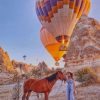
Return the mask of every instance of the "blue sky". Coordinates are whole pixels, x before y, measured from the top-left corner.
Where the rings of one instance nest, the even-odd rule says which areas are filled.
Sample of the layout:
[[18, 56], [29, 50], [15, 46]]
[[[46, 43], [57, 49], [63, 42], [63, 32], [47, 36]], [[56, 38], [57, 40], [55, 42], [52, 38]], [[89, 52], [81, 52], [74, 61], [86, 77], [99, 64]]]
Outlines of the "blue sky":
[[[39, 31], [41, 27], [40, 23], [37, 17], [35, 10], [35, 0], [0, 0], [0, 46], [6, 50], [10, 56], [11, 59], [14, 59], [18, 61], [23, 61], [22, 55], [27, 55], [26, 61], [23, 62], [29, 63], [33, 63], [31, 64], [37, 65], [39, 61], [43, 61], [44, 60], [50, 67], [54, 66], [54, 61], [52, 57], [50, 56], [41, 43], [39, 35], [40, 34]], [[89, 16], [92, 17], [93, 17], [100, 21], [100, 0], [92, 0], [92, 7]]]

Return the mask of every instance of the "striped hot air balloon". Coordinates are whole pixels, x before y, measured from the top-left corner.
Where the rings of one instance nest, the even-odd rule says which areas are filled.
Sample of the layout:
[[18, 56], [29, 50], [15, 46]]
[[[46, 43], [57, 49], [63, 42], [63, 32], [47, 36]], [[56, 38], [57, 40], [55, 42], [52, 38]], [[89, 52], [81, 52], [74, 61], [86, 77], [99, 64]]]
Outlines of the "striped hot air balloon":
[[42, 26], [40, 33], [41, 31], [40, 36], [40, 38], [42, 43], [48, 52], [49, 52], [56, 62], [58, 62], [65, 53], [65, 51], [59, 51], [59, 46], [60, 48], [61, 43], [57, 42], [55, 38], [43, 27]]
[[36, 12], [39, 19], [42, 25], [54, 36], [57, 41], [62, 43], [66, 42], [67, 43], [69, 41], [72, 34], [74, 28], [77, 22], [82, 15], [83, 14], [87, 15], [90, 9], [91, 2], [89, 1], [91, 0], [37, 0], [36, 3]]

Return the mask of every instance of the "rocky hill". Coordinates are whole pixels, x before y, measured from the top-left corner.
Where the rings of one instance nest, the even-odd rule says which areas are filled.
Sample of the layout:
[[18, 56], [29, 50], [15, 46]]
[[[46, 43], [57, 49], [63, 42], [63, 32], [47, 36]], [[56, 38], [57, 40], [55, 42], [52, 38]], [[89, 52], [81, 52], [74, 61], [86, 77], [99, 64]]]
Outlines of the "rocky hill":
[[66, 65], [67, 67], [67, 63], [78, 63], [83, 62], [87, 60], [95, 60], [99, 59], [100, 61], [100, 23], [96, 20], [92, 18], [90, 18], [86, 16], [82, 16], [82, 18], [81, 18], [76, 26], [76, 27], [71, 38], [70, 46], [69, 47], [68, 51], [66, 55], [64, 55], [64, 60], [66, 63], [65, 67]]
[[40, 70], [41, 72], [45, 72], [50, 70], [47, 65], [44, 61], [39, 63], [37, 66], [34, 66], [30, 64], [25, 64], [27, 63], [20, 62], [13, 60], [11, 61], [9, 56], [7, 52], [5, 52], [1, 47], [0, 50], [0, 71], [5, 72], [16, 71], [20, 74], [22, 74], [32, 72], [30, 71], [35, 69], [36, 70]]
[[12, 61], [11, 61], [9, 56], [7, 52], [5, 52], [0, 46], [0, 71], [3, 72], [12, 72], [17, 71], [18, 73], [22, 73], [20, 72], [25, 73], [31, 72], [29, 71], [35, 66], [27, 64], [22, 62], [18, 62], [14, 60]]
[[12, 71], [13, 70], [13, 66], [10, 60], [10, 58], [7, 52], [5, 52], [0, 46], [0, 70], [3, 71]]
[[37, 67], [37, 69], [43, 71], [41, 72], [50, 71], [50, 69], [47, 64], [43, 61], [44, 62], [40, 62]]
[[21, 74], [28, 73], [32, 70], [35, 66], [27, 64], [22, 62], [18, 62], [14, 60], [13, 59], [12, 64], [15, 70], [17, 70], [17, 72]]

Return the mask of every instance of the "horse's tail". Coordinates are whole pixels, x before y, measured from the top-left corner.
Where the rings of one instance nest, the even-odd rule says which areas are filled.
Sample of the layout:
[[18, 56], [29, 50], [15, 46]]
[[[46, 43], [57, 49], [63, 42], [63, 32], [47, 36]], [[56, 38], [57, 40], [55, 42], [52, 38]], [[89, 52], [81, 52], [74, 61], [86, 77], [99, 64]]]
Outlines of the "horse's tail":
[[24, 82], [23, 87], [23, 93], [22, 100], [25, 100], [27, 92], [27, 87], [26, 89], [27, 82], [28, 81]]
[[27, 82], [28, 81], [24, 82], [23, 87], [23, 92], [26, 93], [27, 91]]

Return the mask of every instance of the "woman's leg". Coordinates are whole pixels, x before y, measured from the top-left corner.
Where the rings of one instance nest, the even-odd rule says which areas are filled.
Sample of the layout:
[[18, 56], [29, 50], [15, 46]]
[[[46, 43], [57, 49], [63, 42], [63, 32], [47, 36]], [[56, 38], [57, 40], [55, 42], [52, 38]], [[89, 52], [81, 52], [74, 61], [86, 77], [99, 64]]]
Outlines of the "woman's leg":
[[67, 99], [65, 100], [70, 100], [70, 91], [67, 87], [66, 93]]
[[74, 93], [72, 89], [70, 92], [70, 100], [75, 100], [74, 95]]

